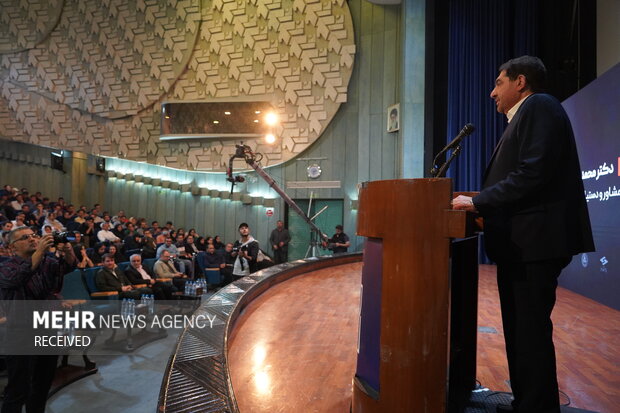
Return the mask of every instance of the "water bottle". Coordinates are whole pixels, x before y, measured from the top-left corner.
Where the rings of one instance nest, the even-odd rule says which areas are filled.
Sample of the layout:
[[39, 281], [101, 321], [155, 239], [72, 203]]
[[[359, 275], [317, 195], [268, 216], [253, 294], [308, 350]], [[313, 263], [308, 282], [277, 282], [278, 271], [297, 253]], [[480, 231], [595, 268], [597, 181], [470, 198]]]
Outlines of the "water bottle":
[[129, 303], [128, 316], [131, 317], [133, 317], [135, 314], [135, 305], [136, 305], [134, 300], [130, 298]]
[[141, 300], [140, 303], [142, 306], [146, 306], [147, 304], [147, 296], [146, 294], [142, 294], [141, 296]]
[[154, 314], [154, 306], [155, 302], [154, 301], [154, 297], [153, 295], [149, 295], [148, 300], [148, 308], [149, 314]]
[[68, 336], [71, 341], [75, 335], [75, 322], [73, 321], [71, 321], [67, 330], [67, 336]]
[[126, 298], [122, 300], [121, 305], [121, 317], [123, 317], [123, 318], [127, 316], [127, 300]]

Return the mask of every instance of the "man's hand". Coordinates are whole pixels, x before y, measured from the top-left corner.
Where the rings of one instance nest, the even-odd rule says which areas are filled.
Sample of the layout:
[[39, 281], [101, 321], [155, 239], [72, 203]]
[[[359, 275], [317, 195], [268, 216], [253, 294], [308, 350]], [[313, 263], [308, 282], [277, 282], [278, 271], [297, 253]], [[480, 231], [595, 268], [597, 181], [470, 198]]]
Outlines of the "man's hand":
[[48, 234], [44, 236], [40, 239], [38, 241], [37, 247], [35, 251], [32, 256], [32, 265], [31, 267], [33, 270], [37, 268], [41, 261], [44, 255], [47, 251], [53, 244], [54, 240], [53, 241], [53, 236]]
[[285, 246], [284, 245], [284, 242], [280, 242], [279, 245], [281, 247]]
[[463, 195], [459, 195], [459, 196], [453, 199], [452, 202], [452, 208], [458, 210], [463, 210], [472, 212], [476, 212], [476, 208], [474, 204], [473, 205], [472, 197], [465, 196]]
[[132, 286], [128, 285], [124, 286], [121, 287], [123, 288], [121, 288], [123, 292], [127, 292], [132, 290]]
[[223, 262], [221, 265], [220, 263], [220, 268], [225, 268], [226, 266], [225, 262], [224, 264]]
[[273, 245], [273, 249], [276, 250], [278, 249], [278, 245]]

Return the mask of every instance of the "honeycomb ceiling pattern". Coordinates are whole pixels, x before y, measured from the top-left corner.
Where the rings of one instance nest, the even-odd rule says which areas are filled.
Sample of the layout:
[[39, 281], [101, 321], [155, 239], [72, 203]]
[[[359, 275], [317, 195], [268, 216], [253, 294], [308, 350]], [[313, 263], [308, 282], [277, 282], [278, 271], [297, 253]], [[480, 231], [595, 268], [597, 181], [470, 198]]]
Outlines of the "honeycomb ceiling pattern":
[[281, 121], [276, 131], [280, 139], [272, 147], [257, 141], [245, 142], [264, 154], [263, 166], [281, 163], [299, 154], [318, 138], [347, 96], [347, 87], [352, 72], [355, 50], [351, 15], [345, 0], [149, 0], [67, 0], [56, 3], [62, 11], [56, 25], [44, 36], [43, 26], [34, 44], [16, 42], [13, 38], [25, 37], [23, 23], [35, 30], [37, 20], [28, 19], [30, 9], [51, 11], [46, 0], [2, 0], [3, 14], [25, 16], [17, 29], [0, 29], [0, 46], [7, 41], [17, 49], [29, 48], [24, 51], [0, 51], [0, 136], [37, 144], [194, 170], [223, 171], [237, 140], [159, 141], [161, 102], [186, 101], [229, 101], [258, 100], [269, 101], [278, 112]]

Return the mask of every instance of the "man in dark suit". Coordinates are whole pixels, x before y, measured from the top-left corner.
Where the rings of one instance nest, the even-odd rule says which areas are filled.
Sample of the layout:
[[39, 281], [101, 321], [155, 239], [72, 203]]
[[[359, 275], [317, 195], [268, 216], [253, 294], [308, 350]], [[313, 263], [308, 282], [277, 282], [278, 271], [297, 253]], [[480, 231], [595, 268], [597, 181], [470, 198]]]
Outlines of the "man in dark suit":
[[156, 299], [163, 300], [171, 300], [173, 289], [172, 285], [162, 282], [156, 282], [155, 276], [142, 265], [142, 258], [140, 254], [134, 254], [130, 256], [130, 266], [125, 271], [125, 275], [132, 285], [146, 284], [153, 292]]
[[111, 254], [104, 254], [103, 259], [103, 267], [96, 275], [96, 285], [99, 291], [117, 291], [120, 298], [128, 298], [137, 300], [141, 298], [142, 294], [152, 295], [153, 291], [149, 287], [138, 288], [134, 287], [126, 276], [115, 264], [114, 256]]
[[453, 208], [479, 212], [484, 218], [485, 245], [489, 258], [496, 262], [505, 341], [514, 401], [511, 406], [498, 406], [498, 412], [539, 413], [560, 413], [551, 317], [556, 297], [557, 277], [575, 254], [594, 250], [594, 246], [584, 192], [576, 146], [570, 122], [560, 103], [552, 96], [542, 93], [547, 70], [537, 57], [524, 56], [511, 60], [501, 66], [491, 96], [495, 100], [498, 112], [506, 114], [509, 123], [496, 147], [485, 173], [482, 192], [474, 197], [459, 196], [453, 200]]

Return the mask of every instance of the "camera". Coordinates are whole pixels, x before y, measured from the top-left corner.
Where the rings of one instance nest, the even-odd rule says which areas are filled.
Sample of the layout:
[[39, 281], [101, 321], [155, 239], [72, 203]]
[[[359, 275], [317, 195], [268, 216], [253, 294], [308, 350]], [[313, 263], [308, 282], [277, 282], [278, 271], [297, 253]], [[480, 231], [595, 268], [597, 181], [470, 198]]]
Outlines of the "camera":
[[54, 245], [56, 245], [60, 243], [69, 243], [73, 241], [75, 241], [75, 234], [72, 232], [59, 232], [61, 233], [57, 233], [53, 234], [53, 239]]
[[240, 251], [246, 252], [248, 249], [247, 245], [244, 245], [240, 247], [233, 247], [232, 252], [237, 253]]

